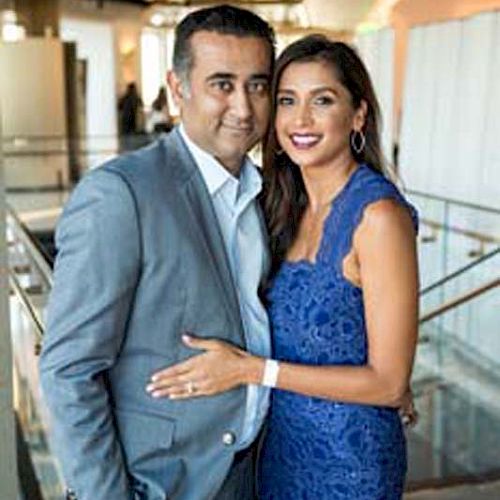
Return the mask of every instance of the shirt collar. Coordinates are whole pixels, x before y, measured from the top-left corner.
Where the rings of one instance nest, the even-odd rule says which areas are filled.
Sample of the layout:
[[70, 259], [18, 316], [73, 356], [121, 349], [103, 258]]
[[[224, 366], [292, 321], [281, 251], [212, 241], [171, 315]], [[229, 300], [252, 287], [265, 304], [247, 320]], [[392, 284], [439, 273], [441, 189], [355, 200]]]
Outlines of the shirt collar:
[[239, 179], [235, 177], [216, 159], [193, 142], [188, 136], [182, 123], [179, 126], [180, 133], [195, 161], [201, 173], [209, 192], [212, 198], [224, 185], [231, 185], [236, 197], [240, 199], [243, 194], [247, 198], [253, 198], [262, 190], [262, 178], [255, 165], [248, 156], [245, 156], [243, 164], [240, 173]]

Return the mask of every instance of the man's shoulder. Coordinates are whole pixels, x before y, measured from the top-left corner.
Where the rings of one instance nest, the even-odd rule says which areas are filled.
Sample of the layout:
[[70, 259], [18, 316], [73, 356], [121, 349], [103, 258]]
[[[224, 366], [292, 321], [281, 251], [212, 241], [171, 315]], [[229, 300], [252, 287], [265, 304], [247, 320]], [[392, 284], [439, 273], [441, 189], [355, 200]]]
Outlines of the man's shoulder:
[[177, 137], [172, 137], [168, 134], [147, 146], [126, 154], [114, 158], [87, 173], [80, 182], [75, 191], [87, 194], [95, 190], [108, 190], [113, 188], [118, 192], [128, 191], [137, 200], [149, 201], [160, 198], [164, 200], [169, 199], [171, 194], [179, 189], [186, 179], [190, 178], [192, 168], [189, 167], [189, 163], [182, 151], [182, 146]]
[[180, 164], [188, 162], [190, 158], [180, 135], [176, 129], [168, 133], [161, 136], [150, 144], [134, 151], [117, 157], [103, 165], [103, 167], [116, 172], [132, 176], [140, 174], [141, 178], [149, 173], [156, 175], [157, 170], [167, 171], [169, 175], [177, 172]]
[[120, 176], [132, 179], [136, 177], [144, 177], [150, 171], [162, 166], [164, 159], [162, 140], [157, 140], [152, 143], [135, 151], [120, 155], [106, 162], [99, 167], [98, 170], [110, 172], [120, 175]]

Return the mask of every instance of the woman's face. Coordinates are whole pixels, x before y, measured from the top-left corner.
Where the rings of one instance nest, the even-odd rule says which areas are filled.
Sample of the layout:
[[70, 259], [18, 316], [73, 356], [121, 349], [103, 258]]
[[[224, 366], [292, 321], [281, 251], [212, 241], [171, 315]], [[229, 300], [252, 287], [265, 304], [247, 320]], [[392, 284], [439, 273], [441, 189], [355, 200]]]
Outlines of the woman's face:
[[328, 166], [341, 158], [352, 159], [350, 148], [350, 134], [353, 129], [359, 130], [363, 127], [367, 104], [363, 101], [359, 109], [354, 109], [350, 93], [336, 78], [334, 69], [329, 63], [319, 62], [293, 62], [282, 73], [278, 88], [277, 99], [276, 130], [278, 141], [293, 162], [302, 167], [317, 167]]

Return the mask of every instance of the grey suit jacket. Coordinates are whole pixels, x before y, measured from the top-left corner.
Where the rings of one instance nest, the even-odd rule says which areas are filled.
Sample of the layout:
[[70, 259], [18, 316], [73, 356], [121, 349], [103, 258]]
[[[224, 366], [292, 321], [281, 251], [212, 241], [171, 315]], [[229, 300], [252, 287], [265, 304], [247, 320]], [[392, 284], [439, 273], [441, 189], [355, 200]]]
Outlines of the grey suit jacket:
[[[231, 465], [242, 427], [247, 391], [241, 387], [215, 397], [178, 401], [154, 399], [144, 391], [151, 373], [195, 354], [180, 341], [183, 332], [224, 339], [245, 348], [245, 344], [237, 297], [217, 220], [204, 182], [178, 131], [174, 132], [151, 146], [112, 161], [85, 176], [73, 193], [57, 228], [56, 241], [59, 251], [55, 266], [55, 284], [49, 301], [47, 329], [40, 361], [41, 379], [44, 395], [52, 416], [53, 442], [61, 461], [67, 482], [80, 500], [122, 500], [131, 498], [195, 500], [210, 499], [216, 495]], [[233, 445], [224, 444], [223, 436], [229, 432], [237, 438]]]

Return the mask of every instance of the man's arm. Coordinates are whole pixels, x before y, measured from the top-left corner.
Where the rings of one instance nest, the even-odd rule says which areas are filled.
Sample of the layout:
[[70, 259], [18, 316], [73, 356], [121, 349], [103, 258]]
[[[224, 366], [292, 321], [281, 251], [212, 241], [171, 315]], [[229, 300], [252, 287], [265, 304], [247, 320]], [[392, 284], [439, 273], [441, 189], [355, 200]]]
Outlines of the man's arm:
[[49, 302], [47, 327], [40, 362], [41, 381], [45, 398], [50, 410], [54, 444], [62, 466], [68, 486], [74, 490], [79, 500], [125, 500], [133, 497], [128, 483], [120, 445], [117, 439], [104, 378], [105, 372], [114, 364], [122, 345], [127, 320], [139, 274], [141, 248], [136, 209], [130, 188], [118, 174], [103, 170], [90, 173], [75, 190], [56, 231], [56, 243], [59, 251], [54, 271], [54, 285]]

